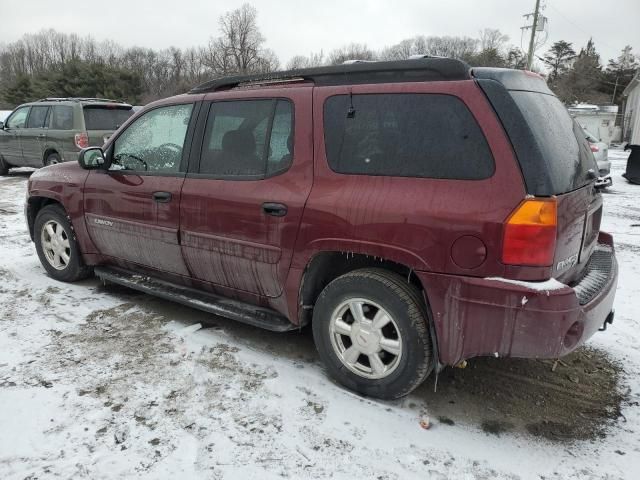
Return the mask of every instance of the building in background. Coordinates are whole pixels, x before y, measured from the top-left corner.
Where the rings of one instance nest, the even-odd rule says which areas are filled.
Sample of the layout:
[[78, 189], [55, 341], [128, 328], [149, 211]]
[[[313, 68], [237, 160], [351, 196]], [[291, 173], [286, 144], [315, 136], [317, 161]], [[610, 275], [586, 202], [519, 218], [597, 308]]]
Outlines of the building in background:
[[631, 144], [640, 145], [640, 70], [638, 70], [632, 80], [622, 93], [625, 99], [624, 120], [624, 137], [623, 139]]
[[587, 130], [592, 134], [598, 137], [599, 140], [609, 145], [613, 142], [620, 142], [621, 138], [621, 128], [615, 125], [618, 112], [618, 105], [601, 105], [579, 104], [568, 107], [570, 113], [583, 128]]

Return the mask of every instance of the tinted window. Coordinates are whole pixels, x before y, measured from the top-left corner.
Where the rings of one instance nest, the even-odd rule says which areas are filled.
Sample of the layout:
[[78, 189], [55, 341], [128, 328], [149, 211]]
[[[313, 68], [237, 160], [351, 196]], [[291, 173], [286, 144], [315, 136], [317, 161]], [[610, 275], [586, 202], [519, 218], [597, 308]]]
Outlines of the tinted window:
[[291, 163], [293, 154], [292, 116], [292, 103], [285, 101], [278, 101], [275, 111], [270, 138], [270, 142], [267, 161], [267, 176], [287, 169]]
[[134, 121], [115, 141], [112, 166], [112, 170], [129, 170], [159, 172], [179, 172], [184, 142], [193, 106], [191, 104], [162, 107], [151, 110]]
[[44, 127], [45, 122], [49, 108], [48, 106], [33, 106], [31, 110], [29, 117], [28, 116], [27, 128], [40, 128]]
[[223, 178], [249, 178], [258, 179], [287, 169], [292, 162], [292, 106], [289, 101], [283, 100], [266, 99], [214, 103], [209, 113], [200, 161], [200, 173], [213, 175]]
[[84, 107], [85, 126], [87, 130], [107, 130], [111, 131], [115, 130], [120, 126], [133, 114], [133, 110], [129, 107], [125, 108], [115, 107], [103, 107], [92, 106], [88, 107]]
[[485, 138], [474, 118], [462, 101], [453, 96], [432, 94], [376, 94], [372, 95], [342, 95], [330, 97], [325, 103], [324, 112], [325, 143], [328, 162], [333, 170], [340, 173], [374, 175], [460, 179], [481, 179], [490, 177], [494, 171], [494, 161]]
[[597, 169], [593, 155], [585, 138], [585, 134], [581, 127], [572, 119], [567, 110], [557, 97], [548, 94], [519, 91], [511, 91], [510, 93], [520, 110], [533, 134], [536, 143], [542, 155], [540, 168], [547, 169], [553, 194], [561, 194], [581, 187], [592, 181], [588, 174], [588, 169]]
[[30, 107], [21, 107], [14, 112], [7, 120], [7, 128], [24, 128], [29, 110]]
[[50, 129], [63, 130], [71, 130], [73, 127], [73, 107], [60, 105], [54, 105], [52, 109], [50, 124]]

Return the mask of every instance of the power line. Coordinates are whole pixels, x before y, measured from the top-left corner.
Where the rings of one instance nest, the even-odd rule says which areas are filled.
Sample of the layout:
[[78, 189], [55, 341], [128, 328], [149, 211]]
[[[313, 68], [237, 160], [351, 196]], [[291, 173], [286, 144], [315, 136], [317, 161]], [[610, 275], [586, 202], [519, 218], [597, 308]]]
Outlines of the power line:
[[[567, 22], [587, 35], [591, 38], [595, 39], [595, 36], [590, 32], [586, 30], [577, 24], [559, 10], [559, 9], [549, 2], [546, 4], [554, 10]], [[616, 52], [618, 49], [604, 42], [601, 42], [600, 39], [597, 39], [599, 44], [603, 45]]]

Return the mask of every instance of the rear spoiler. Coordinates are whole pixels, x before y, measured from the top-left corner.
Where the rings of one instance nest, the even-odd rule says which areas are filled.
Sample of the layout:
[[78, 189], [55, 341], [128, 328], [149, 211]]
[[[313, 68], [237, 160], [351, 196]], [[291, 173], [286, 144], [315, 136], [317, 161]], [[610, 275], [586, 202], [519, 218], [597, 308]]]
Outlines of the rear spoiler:
[[471, 70], [472, 77], [479, 80], [493, 80], [503, 85], [505, 89], [512, 91], [527, 91], [551, 95], [554, 95], [547, 85], [543, 77], [533, 72], [520, 70], [502, 68], [476, 67]]

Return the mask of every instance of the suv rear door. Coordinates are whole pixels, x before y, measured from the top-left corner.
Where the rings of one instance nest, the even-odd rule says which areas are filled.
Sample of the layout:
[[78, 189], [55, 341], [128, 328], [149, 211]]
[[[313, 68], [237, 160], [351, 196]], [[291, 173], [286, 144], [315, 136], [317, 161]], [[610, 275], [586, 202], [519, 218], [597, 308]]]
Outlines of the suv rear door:
[[192, 161], [182, 192], [181, 209], [181, 239], [184, 256], [193, 277], [220, 286], [268, 297], [281, 295], [290, 265], [304, 207], [312, 185], [312, 150], [311, 87], [275, 90], [233, 91], [208, 96], [216, 101], [204, 103], [194, 143]]
[[111, 258], [113, 263], [133, 268], [137, 265], [161, 271], [187, 276], [188, 272], [183, 259], [178, 238], [180, 196], [185, 174], [191, 133], [193, 129], [192, 118], [197, 105], [191, 102], [182, 104], [164, 104], [149, 110], [128, 125], [108, 147], [106, 155], [112, 162], [109, 170], [92, 170], [85, 183], [84, 201], [85, 219], [90, 236], [100, 253]]
[[21, 141], [22, 154], [24, 159], [24, 165], [35, 167], [39, 167], [43, 166], [43, 156], [46, 143], [47, 131], [46, 126], [50, 109], [49, 105], [32, 105], [27, 121], [26, 127], [21, 133], [20, 139]]
[[79, 116], [73, 113], [77, 111], [76, 106], [67, 104], [56, 104], [51, 107], [48, 124], [47, 135], [47, 148], [58, 153], [64, 161], [74, 160], [77, 156], [79, 150], [75, 143], [74, 135], [81, 128], [81, 122]]

